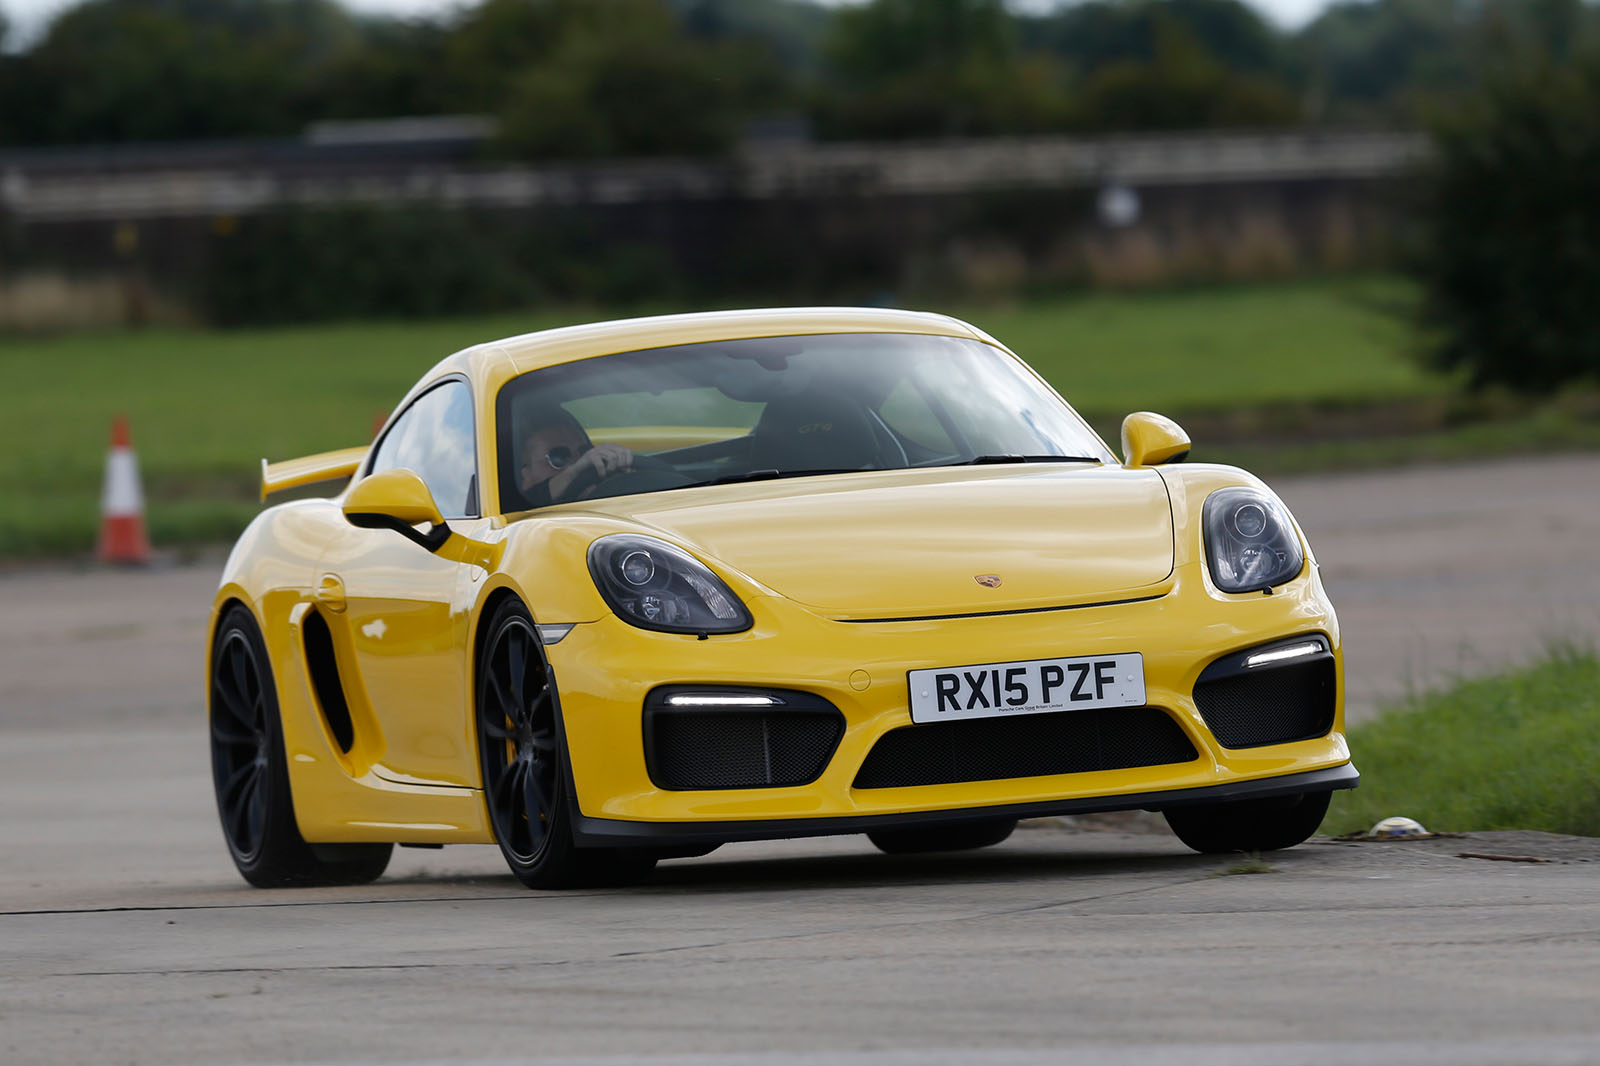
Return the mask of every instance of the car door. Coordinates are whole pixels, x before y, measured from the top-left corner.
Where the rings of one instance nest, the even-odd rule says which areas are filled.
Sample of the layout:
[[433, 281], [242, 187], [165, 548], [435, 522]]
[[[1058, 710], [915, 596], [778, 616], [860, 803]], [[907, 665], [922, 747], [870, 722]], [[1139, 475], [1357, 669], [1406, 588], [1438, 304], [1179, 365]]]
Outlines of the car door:
[[[471, 737], [467, 647], [472, 567], [436, 555], [391, 530], [344, 527], [319, 558], [316, 596], [340, 650], [340, 672], [347, 699], [364, 702], [381, 736], [381, 745], [363, 745], [378, 752], [372, 771], [391, 780], [471, 787], [478, 783], [478, 769]], [[468, 536], [479, 522], [478, 466], [471, 391], [464, 379], [450, 378], [421, 394], [395, 419], [377, 444], [365, 476], [395, 468], [410, 469], [423, 479], [444, 517]]]

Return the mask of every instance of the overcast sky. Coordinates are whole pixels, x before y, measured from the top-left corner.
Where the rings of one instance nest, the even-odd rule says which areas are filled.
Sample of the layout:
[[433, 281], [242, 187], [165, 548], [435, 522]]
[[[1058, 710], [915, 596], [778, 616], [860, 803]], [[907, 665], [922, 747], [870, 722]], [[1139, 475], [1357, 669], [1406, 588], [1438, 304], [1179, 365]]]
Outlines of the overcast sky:
[[[54, 12], [73, 4], [75, 0], [0, 0], [0, 10], [5, 12], [19, 37], [26, 38], [36, 32]], [[1302, 25], [1328, 4], [1329, 0], [1246, 0], [1280, 25], [1292, 28]], [[406, 14], [425, 14], [446, 11], [459, 5], [456, 0], [343, 0], [345, 6], [360, 11]], [[1048, 9], [1054, 5], [1054, 0], [1014, 0], [1016, 7]], [[854, 0], [822, 0], [828, 3], [848, 3]]]

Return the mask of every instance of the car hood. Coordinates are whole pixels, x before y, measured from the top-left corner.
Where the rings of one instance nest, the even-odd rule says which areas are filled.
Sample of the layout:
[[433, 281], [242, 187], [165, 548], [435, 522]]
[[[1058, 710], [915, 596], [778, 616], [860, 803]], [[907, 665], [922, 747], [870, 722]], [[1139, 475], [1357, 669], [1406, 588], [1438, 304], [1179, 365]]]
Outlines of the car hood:
[[1172, 573], [1174, 536], [1165, 483], [1154, 471], [1101, 467], [1027, 466], [872, 472], [678, 490], [600, 501], [586, 508], [621, 517], [656, 531], [782, 595], [834, 618], [902, 618], [1002, 611], [1095, 602], [1149, 594]]

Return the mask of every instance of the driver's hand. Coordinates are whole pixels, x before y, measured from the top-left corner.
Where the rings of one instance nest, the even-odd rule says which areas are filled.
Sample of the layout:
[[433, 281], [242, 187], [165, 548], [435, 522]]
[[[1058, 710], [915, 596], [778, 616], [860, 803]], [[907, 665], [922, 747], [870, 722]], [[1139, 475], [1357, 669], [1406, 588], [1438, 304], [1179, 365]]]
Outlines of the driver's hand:
[[626, 447], [618, 444], [608, 443], [592, 447], [550, 480], [551, 499], [563, 499], [574, 484], [589, 480], [600, 480], [620, 472], [631, 470], [635, 454]]

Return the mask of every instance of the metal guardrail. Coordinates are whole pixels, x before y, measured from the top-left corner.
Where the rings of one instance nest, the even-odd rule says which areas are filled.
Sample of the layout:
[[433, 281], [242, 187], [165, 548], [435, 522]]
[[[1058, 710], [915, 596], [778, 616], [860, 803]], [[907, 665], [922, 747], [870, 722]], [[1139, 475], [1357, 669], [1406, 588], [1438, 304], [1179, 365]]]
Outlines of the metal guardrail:
[[952, 194], [984, 190], [1119, 185], [1139, 187], [1317, 180], [1371, 180], [1401, 175], [1427, 155], [1426, 137], [1412, 133], [1296, 131], [1070, 138], [1047, 137], [908, 144], [753, 144], [722, 160], [633, 160], [586, 164], [513, 165], [340, 156], [319, 161], [314, 153], [276, 163], [269, 154], [230, 160], [162, 161], [160, 152], [142, 153], [139, 165], [73, 167], [70, 156], [52, 155], [47, 163], [0, 158], [0, 209], [27, 223], [246, 215], [291, 206], [435, 204], [495, 208], [727, 199]]

